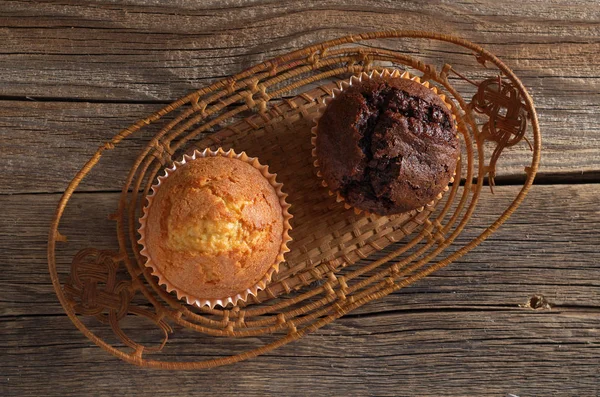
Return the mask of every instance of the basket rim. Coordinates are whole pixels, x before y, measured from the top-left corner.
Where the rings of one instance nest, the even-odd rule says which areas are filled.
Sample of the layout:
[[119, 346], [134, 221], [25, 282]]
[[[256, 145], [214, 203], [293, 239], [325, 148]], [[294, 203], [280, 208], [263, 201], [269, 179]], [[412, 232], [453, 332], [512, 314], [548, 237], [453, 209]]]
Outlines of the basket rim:
[[[531, 187], [539, 166], [541, 155], [541, 136], [537, 114], [532, 98], [520, 80], [511, 69], [493, 54], [480, 46], [460, 37], [433, 32], [413, 30], [389, 30], [349, 35], [309, 46], [260, 63], [230, 77], [218, 81], [189, 94], [175, 101], [149, 116], [122, 130], [109, 141], [100, 146], [92, 156], [75, 175], [60, 198], [49, 229], [47, 253], [50, 277], [56, 294], [65, 312], [73, 324], [89, 339], [103, 349], [126, 362], [151, 368], [172, 369], [198, 369], [230, 364], [260, 355], [295, 340], [327, 323], [325, 318], [314, 324], [308, 329], [302, 329], [256, 349], [226, 357], [216, 358], [211, 361], [189, 362], [168, 362], [142, 358], [143, 349], [138, 349], [132, 354], [128, 354], [107, 343], [88, 329], [78, 317], [65, 295], [57, 273], [55, 251], [57, 242], [65, 242], [67, 238], [59, 233], [58, 227], [65, 209], [71, 197], [83, 179], [99, 161], [104, 151], [113, 149], [117, 144], [143, 127], [158, 120], [165, 115], [203, 95], [220, 88], [226, 88], [229, 82], [243, 79], [261, 71], [276, 67], [301, 55], [307, 55], [319, 50], [322, 54], [329, 47], [382, 38], [421, 38], [449, 42], [469, 49], [493, 63], [511, 80], [522, 95], [529, 113], [534, 141], [531, 165], [525, 168], [526, 178], [521, 189], [512, 202], [493, 223], [488, 226], [481, 234], [438, 263], [426, 269], [419, 278], [423, 277], [461, 257], [485, 240], [501, 226], [521, 204]], [[360, 301], [350, 306], [348, 311], [360, 306]], [[333, 314], [335, 320], [343, 314]]]

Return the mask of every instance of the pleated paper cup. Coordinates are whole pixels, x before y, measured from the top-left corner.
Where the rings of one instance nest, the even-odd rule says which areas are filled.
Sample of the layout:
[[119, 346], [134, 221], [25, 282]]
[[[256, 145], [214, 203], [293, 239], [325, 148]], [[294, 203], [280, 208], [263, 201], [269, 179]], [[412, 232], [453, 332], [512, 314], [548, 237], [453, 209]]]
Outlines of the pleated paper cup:
[[[143, 210], [143, 215], [140, 219], [140, 226], [138, 230], [140, 237], [138, 241], [142, 247], [140, 252], [146, 259], [145, 266], [152, 270], [152, 275], [158, 277], [158, 284], [164, 287], [167, 292], [174, 292], [179, 300], [183, 300], [189, 304], [199, 307], [208, 306], [212, 308], [218, 305], [225, 308], [228, 304], [237, 305], [240, 301], [246, 302], [249, 296], [256, 296], [259, 290], [263, 290], [271, 280], [274, 274], [278, 272], [280, 263], [284, 261], [284, 254], [289, 251], [287, 244], [291, 239], [289, 234], [291, 227], [289, 222], [292, 217], [289, 212], [290, 205], [286, 201], [287, 194], [282, 192], [282, 184], [276, 181], [276, 174], [270, 173], [267, 166], [260, 164], [257, 158], [247, 156], [245, 152], [237, 153], [232, 150], [225, 151], [220, 148], [215, 151], [207, 149], [200, 151], [196, 150], [190, 155], [184, 155], [180, 161], [176, 161], [171, 168], [165, 169], [164, 175], [158, 176], [157, 181], [151, 188], [151, 192], [147, 197], [147, 203]], [[283, 227], [279, 252], [272, 262], [270, 266], [258, 282], [236, 293], [216, 298], [203, 296], [201, 292], [194, 294], [185, 291], [175, 283], [171, 282], [165, 275], [165, 266], [170, 266], [165, 263], [161, 263], [159, 258], [153, 257], [153, 247], [148, 245], [148, 220], [156, 196], [167, 180], [177, 173], [179, 169], [187, 163], [206, 158], [218, 156], [240, 160], [257, 169], [273, 188], [278, 198], [282, 213]], [[184, 266], [186, 264], [172, 264], [171, 266]]]

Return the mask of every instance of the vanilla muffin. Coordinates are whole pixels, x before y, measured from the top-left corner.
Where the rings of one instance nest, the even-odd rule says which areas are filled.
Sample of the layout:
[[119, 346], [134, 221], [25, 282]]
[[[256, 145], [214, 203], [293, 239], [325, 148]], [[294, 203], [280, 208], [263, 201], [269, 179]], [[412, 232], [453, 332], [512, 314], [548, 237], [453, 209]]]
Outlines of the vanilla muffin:
[[289, 216], [283, 194], [274, 177], [256, 161], [254, 166], [244, 153], [246, 161], [232, 152], [227, 156], [221, 150], [220, 155], [192, 158], [178, 165], [164, 177], [159, 177], [159, 184], [153, 187], [154, 194], [150, 197], [142, 222], [143, 247], [142, 254], [148, 258], [147, 265], [151, 267], [167, 289], [176, 291], [178, 296], [197, 306], [234, 303], [263, 288], [281, 261], [288, 240]]

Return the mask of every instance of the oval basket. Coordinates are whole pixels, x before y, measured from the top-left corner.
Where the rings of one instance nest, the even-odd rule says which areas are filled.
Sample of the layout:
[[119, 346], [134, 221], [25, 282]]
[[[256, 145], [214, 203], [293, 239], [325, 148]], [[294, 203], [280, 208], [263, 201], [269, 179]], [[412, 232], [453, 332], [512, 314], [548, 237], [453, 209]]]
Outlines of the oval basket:
[[[456, 260], [486, 239], [512, 214], [524, 198], [533, 181], [540, 160], [540, 133], [533, 101], [515, 74], [491, 53], [463, 39], [428, 32], [390, 31], [348, 36], [280, 56], [190, 94], [120, 132], [112, 140], [102, 145], [72, 180], [59, 203], [49, 234], [48, 257], [50, 275], [57, 295], [68, 317], [90, 340], [121, 359], [140, 366], [173, 369], [196, 369], [229, 364], [268, 352], [297, 339], [370, 302], [401, 289]], [[291, 250], [269, 286], [243, 305], [215, 309], [190, 307], [162, 289], [143, 264], [136, 230], [145, 198], [160, 171], [191, 150], [220, 147], [244, 152], [259, 159], [283, 182], [293, 217]], [[404, 70], [445, 95], [455, 116], [463, 149], [454, 182], [443, 196], [419, 210], [391, 217], [357, 214], [321, 187], [311, 158], [311, 126], [325, 98], [352, 76], [386, 68]], [[130, 150], [123, 155], [133, 164], [127, 175], [114, 175], [115, 180], [123, 180], [122, 193], [107, 216], [116, 228], [117, 249], [86, 246], [60, 250], [68, 238], [59, 232], [65, 212], [83, 178], [93, 173], [102, 156], [123, 146], [128, 141], [144, 145], [133, 157]], [[499, 211], [497, 218], [474, 238], [459, 243], [457, 237], [468, 228], [486, 181], [493, 187], [496, 167], [508, 150], [523, 140], [529, 143], [531, 151], [525, 151], [523, 185], [512, 201]], [[232, 356], [195, 360], [181, 350], [170, 335], [174, 332], [194, 331], [200, 338], [265, 336], [242, 346], [232, 343]], [[134, 316], [146, 319], [153, 325], [140, 329], [135, 341], [126, 331], [128, 318]], [[439, 59], [439, 54], [457, 54], [454, 59]]]

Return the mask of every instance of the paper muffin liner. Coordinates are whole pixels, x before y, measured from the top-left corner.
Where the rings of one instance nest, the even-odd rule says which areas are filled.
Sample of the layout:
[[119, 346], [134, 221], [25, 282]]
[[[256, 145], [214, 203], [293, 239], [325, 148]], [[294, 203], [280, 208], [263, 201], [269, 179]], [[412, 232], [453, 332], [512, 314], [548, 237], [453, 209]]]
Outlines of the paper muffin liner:
[[[289, 233], [291, 229], [290, 220], [292, 216], [289, 212], [290, 204], [286, 202], [287, 194], [283, 193], [282, 188], [283, 184], [276, 181], [277, 174], [269, 173], [268, 166], [260, 164], [258, 158], [250, 157], [244, 152], [237, 153], [232, 150], [224, 151], [221, 147], [214, 151], [207, 149], [202, 151], [196, 150], [190, 155], [184, 155], [181, 161], [175, 161], [172, 167], [165, 169], [164, 176], [158, 176], [158, 181], [151, 188], [152, 192], [146, 197], [147, 203], [143, 210], [143, 216], [139, 219], [140, 225], [138, 231], [140, 235], [138, 242], [142, 247], [140, 253], [147, 259], [144, 265], [152, 270], [152, 275], [158, 277], [158, 284], [164, 287], [168, 293], [175, 292], [177, 298], [197, 307], [209, 306], [212, 310], [217, 304], [224, 308], [229, 304], [237, 305], [239, 301], [246, 302], [249, 296], [256, 296], [259, 290], [263, 290], [271, 280], [273, 275], [279, 271], [279, 266], [284, 260], [284, 254], [290, 251], [287, 245], [291, 240]], [[177, 168], [188, 162], [200, 158], [215, 157], [218, 156], [235, 158], [247, 163], [258, 169], [276, 191], [282, 209], [283, 223], [282, 241], [279, 253], [274, 262], [261, 279], [253, 286], [232, 296], [225, 297], [218, 299], [207, 299], [200, 296], [192, 296], [179, 290], [177, 286], [170, 283], [163, 274], [151, 257], [146, 245], [146, 238], [145, 234], [147, 217], [155, 196], [164, 181], [171, 175], [176, 172]]]
[[[324, 98], [316, 116], [313, 121], [314, 125], [311, 130], [312, 135], [311, 139], [313, 164], [317, 171], [317, 175], [322, 186], [329, 188], [328, 192], [330, 196], [335, 196], [337, 202], [343, 202], [346, 209], [352, 208], [357, 215], [363, 213], [368, 216], [374, 215], [378, 216], [380, 215], [352, 206], [347, 203], [345, 199], [338, 190], [331, 190], [324, 178], [320, 170], [318, 158], [316, 152], [316, 143], [318, 131], [318, 123], [326, 108], [333, 99], [354, 84], [374, 78], [402, 78], [411, 80], [416, 82], [431, 90], [441, 99], [451, 112], [453, 120], [456, 120], [456, 116], [452, 111], [452, 106], [449, 102], [444, 94], [438, 92], [436, 86], [430, 86], [429, 81], [422, 82], [418, 76], [413, 76], [407, 71], [402, 72], [398, 70], [383, 69], [382, 71], [375, 70], [370, 73], [362, 72], [357, 76], [353, 76], [347, 81], [341, 82], [339, 88], [334, 88], [331, 95]], [[422, 212], [425, 207], [432, 207], [436, 201], [442, 198], [443, 194], [449, 190], [448, 184], [436, 197], [436, 198], [425, 205], [416, 209], [417, 212]], [[454, 177], [457, 171], [454, 171], [453, 176], [449, 179], [449, 184], [454, 182]]]

